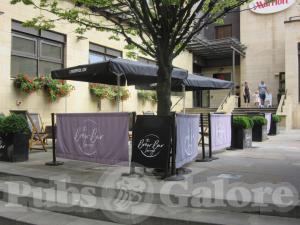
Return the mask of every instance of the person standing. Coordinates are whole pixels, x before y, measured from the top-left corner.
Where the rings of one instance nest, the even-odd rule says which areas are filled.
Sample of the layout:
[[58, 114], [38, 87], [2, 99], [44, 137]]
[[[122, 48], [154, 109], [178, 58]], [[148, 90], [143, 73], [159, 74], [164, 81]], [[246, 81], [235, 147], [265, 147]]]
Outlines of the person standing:
[[258, 87], [259, 95], [261, 101], [261, 105], [263, 108], [265, 104], [266, 94], [267, 92], [268, 94], [268, 90], [266, 85], [264, 81], [261, 81], [261, 82]]
[[244, 86], [243, 93], [244, 99], [244, 103], [245, 103], [247, 108], [248, 108], [250, 101], [250, 89], [247, 81], [245, 81]]

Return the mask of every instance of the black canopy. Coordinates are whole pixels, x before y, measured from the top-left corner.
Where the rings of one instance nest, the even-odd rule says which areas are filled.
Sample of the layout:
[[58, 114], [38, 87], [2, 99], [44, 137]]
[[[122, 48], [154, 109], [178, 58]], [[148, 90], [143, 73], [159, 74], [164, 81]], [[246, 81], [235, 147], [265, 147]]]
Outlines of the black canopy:
[[[218, 79], [212, 78], [205, 76], [193, 74], [189, 74], [188, 77], [180, 82], [173, 82], [173, 79], [172, 82], [172, 91], [179, 92], [183, 91], [183, 84], [185, 87], [185, 91], [209, 90], [226, 89], [230, 89], [233, 87], [234, 83], [232, 82]], [[137, 86], [137, 89], [152, 90], [156, 89], [157, 83], [152, 83], [154, 84], [146, 85], [141, 85]]]
[[[51, 75], [53, 79], [71, 80], [105, 84], [112, 85], [118, 85], [117, 78], [120, 75], [120, 85], [124, 86], [127, 82], [128, 85], [144, 85], [158, 82], [157, 81], [157, 75], [158, 67], [155, 65], [148, 64], [130, 60], [117, 58], [113, 59], [99, 63], [78, 66], [64, 69], [56, 70], [52, 71]], [[188, 71], [178, 68], [174, 68], [172, 74], [172, 83], [177, 84], [181, 83], [188, 75]]]
[[[183, 80], [183, 83], [185, 86], [186, 91], [205, 90], [228, 89], [230, 89], [232, 88], [234, 84], [233, 82], [217, 79], [204, 76], [192, 74], [189, 74], [187, 78]], [[175, 84], [173, 88], [176, 89], [182, 88]]]

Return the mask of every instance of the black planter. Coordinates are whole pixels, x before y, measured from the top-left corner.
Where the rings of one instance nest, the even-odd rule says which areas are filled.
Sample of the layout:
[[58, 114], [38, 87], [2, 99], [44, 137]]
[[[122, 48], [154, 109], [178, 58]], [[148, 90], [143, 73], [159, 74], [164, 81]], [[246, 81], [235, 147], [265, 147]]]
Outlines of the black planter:
[[232, 138], [231, 147], [234, 149], [238, 149], [251, 148], [252, 146], [252, 129], [244, 129], [240, 127], [233, 127], [232, 130]]
[[275, 135], [279, 134], [279, 123], [273, 122], [272, 120], [270, 128], [269, 135]]
[[4, 136], [0, 137], [0, 160], [2, 161], [15, 162], [19, 162], [28, 161], [29, 149], [29, 135], [23, 134], [17, 134], [9, 136]]
[[255, 125], [253, 126], [252, 135], [252, 140], [256, 142], [261, 142], [266, 140], [267, 138], [267, 125]]

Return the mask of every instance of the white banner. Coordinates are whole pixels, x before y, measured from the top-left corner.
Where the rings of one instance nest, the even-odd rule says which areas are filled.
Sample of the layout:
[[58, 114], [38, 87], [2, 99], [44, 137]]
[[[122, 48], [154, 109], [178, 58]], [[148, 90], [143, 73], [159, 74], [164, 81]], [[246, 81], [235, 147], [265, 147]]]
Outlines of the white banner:
[[198, 154], [199, 129], [199, 121], [200, 115], [177, 114], [176, 117], [177, 133], [177, 137], [176, 160], [176, 168], [180, 168], [181, 167], [187, 163], [194, 161]]
[[269, 133], [271, 125], [272, 114], [270, 113], [265, 113], [265, 117], [267, 120], [268, 121], [267, 126], [267, 133]]
[[211, 135], [211, 141], [212, 151], [214, 151], [224, 149], [231, 146], [231, 137], [232, 133], [231, 128], [231, 115], [221, 114], [212, 114], [211, 117], [211, 131], [210, 129]]

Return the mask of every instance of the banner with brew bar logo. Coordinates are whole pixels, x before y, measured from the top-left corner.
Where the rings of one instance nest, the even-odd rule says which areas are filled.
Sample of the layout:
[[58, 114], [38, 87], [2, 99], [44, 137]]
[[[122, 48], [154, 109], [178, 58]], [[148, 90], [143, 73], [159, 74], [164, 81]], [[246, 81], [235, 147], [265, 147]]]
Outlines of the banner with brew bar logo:
[[173, 120], [171, 116], [162, 116], [138, 115], [136, 121], [133, 132], [133, 141], [132, 158], [132, 162], [142, 165], [149, 168], [166, 168], [169, 159], [171, 143], [172, 131]]
[[0, 159], [4, 159], [2, 158], [6, 157], [6, 155], [7, 147], [8, 147], [3, 137], [0, 136]]
[[271, 113], [265, 113], [265, 117], [267, 120], [268, 121], [267, 126], [267, 135], [269, 133], [271, 125], [272, 115]]
[[115, 164], [129, 161], [128, 144], [128, 136], [129, 114], [125, 113], [82, 113], [74, 114], [57, 114], [57, 156], [62, 158], [108, 164], [112, 165]]
[[211, 135], [211, 143], [212, 151], [215, 151], [224, 149], [231, 146], [231, 137], [232, 133], [231, 128], [231, 115], [219, 114], [212, 114], [211, 117], [211, 123], [210, 121], [211, 127], [211, 131], [210, 129]]
[[176, 168], [180, 168], [184, 165], [190, 162], [194, 161], [198, 154], [199, 129], [199, 121], [200, 117], [199, 115], [177, 114], [176, 117], [177, 140], [176, 155]]

